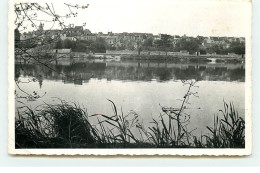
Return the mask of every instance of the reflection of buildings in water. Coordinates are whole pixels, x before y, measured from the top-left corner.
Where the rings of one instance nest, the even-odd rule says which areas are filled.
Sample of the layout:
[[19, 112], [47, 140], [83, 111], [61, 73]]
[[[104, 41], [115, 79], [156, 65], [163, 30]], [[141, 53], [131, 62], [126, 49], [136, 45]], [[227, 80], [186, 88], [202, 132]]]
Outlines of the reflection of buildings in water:
[[74, 84], [77, 85], [82, 85], [83, 84], [83, 80], [81, 79], [74, 79]]
[[198, 68], [200, 70], [206, 70], [207, 67], [204, 65], [199, 65]]
[[43, 79], [42, 75], [40, 75], [37, 77], [35, 78], [37, 79], [39, 83], [39, 87], [42, 88], [43, 80]]
[[205, 75], [204, 77], [206, 81], [209, 81], [210, 80], [210, 76], [209, 75]]
[[[57, 80], [62, 80], [66, 83], [73, 83], [77, 85], [82, 85], [83, 81], [88, 82], [92, 78], [112, 80], [122, 80], [145, 81], [150, 81], [153, 79], [157, 79], [160, 81], [177, 80], [194, 79], [198, 80], [235, 81], [239, 81], [244, 82], [245, 78], [245, 69], [243, 64], [201, 64], [193, 63], [181, 64], [165, 62], [139, 61], [119, 61], [117, 62], [111, 61], [109, 62], [90, 62], [74, 64], [68, 66], [58, 65], [53, 65], [52, 67], [55, 71], [47, 68], [30, 65], [23, 65], [24, 73], [20, 72], [19, 65], [16, 65], [16, 75], [33, 76], [33, 77], [37, 76], [42, 75], [44, 79]], [[70, 77], [71, 79], [63, 77], [64, 75]], [[64, 74], [63, 76], [60, 74]]]
[[64, 78], [63, 79], [63, 83], [65, 84], [69, 84], [74, 83], [74, 79], [66, 77]]
[[63, 80], [64, 84], [69, 84], [82, 85], [83, 84], [83, 80], [81, 79], [75, 78], [77, 79], [69, 78], [64, 78]]

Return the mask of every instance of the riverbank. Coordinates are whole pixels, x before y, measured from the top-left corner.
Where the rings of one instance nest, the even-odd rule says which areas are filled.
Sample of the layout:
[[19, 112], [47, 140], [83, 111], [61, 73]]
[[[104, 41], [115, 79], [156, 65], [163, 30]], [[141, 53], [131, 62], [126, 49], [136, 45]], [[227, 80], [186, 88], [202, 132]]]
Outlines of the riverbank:
[[81, 58], [96, 59], [103, 59], [122, 60], [165, 60], [173, 62], [190, 62], [205, 63], [209, 62], [218, 63], [244, 63], [245, 61], [245, 59], [236, 57], [226, 56], [206, 56], [208, 55], [203, 56], [199, 56], [189, 55], [185, 56], [161, 55], [122, 55], [104, 54], [94, 54], [96, 55], [81, 56]]
[[214, 62], [233, 63], [240, 63], [245, 61], [245, 60], [241, 55], [231, 54], [225, 55], [209, 54], [205, 55], [184, 53], [176, 52], [162, 52], [158, 51], [150, 52], [140, 52], [140, 54], [137, 53], [139, 52], [133, 51], [127, 51], [123, 50], [125, 51], [108, 51], [105, 53], [94, 53], [96, 54], [90, 53], [89, 54], [82, 52], [71, 52], [71, 57], [74, 59], [85, 59], [83, 58], [92, 59], [100, 59], [121, 60], [166, 60], [176, 62]]

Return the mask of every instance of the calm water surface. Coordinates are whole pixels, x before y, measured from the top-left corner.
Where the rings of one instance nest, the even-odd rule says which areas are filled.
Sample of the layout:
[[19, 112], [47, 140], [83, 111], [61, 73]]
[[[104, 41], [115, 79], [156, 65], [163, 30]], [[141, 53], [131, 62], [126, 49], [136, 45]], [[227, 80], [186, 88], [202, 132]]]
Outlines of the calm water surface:
[[[187, 105], [186, 113], [191, 114], [189, 129], [197, 128], [195, 133], [199, 134], [205, 131], [207, 126], [211, 126], [213, 121], [214, 114], [220, 114], [219, 110], [223, 108], [223, 100], [234, 103], [236, 109], [241, 116], [244, 117], [245, 101], [245, 69], [243, 64], [215, 64], [207, 63], [203, 64], [189, 63], [178, 64], [165, 61], [109, 61], [95, 60], [87, 62], [72, 64], [66, 62], [59, 62], [50, 66], [54, 70], [35, 65], [15, 65], [15, 77], [24, 82], [36, 78], [35, 82], [21, 83], [20, 86], [27, 92], [37, 91], [40, 95], [46, 93], [46, 95], [36, 101], [22, 101], [34, 107], [44, 102], [49, 103], [55, 103], [59, 102], [57, 98], [68, 101], [78, 103], [87, 108], [89, 115], [98, 113], [109, 115], [113, 115], [113, 111], [110, 103], [107, 99], [113, 100], [117, 107], [121, 107], [125, 114], [130, 111], [135, 111], [143, 120], [144, 124], [148, 126], [152, 119], [158, 119], [159, 114], [162, 113], [161, 106], [173, 107], [180, 108], [182, 98], [187, 91], [188, 87], [183, 85], [182, 80], [197, 80], [196, 87], [192, 88], [192, 92], [198, 92], [198, 97], [190, 97], [190, 105]], [[17, 89], [18, 94], [23, 94]]]

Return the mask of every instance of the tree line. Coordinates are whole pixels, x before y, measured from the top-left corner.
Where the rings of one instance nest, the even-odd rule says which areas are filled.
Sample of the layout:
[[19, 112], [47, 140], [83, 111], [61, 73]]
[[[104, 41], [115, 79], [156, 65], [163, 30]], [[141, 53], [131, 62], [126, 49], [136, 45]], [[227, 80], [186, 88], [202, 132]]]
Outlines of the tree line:
[[112, 46], [106, 43], [105, 39], [97, 37], [97, 40], [77, 40], [75, 41], [67, 39], [63, 40], [60, 39], [55, 43], [54, 48], [59, 49], [71, 49], [76, 52], [85, 52], [90, 53], [88, 52], [99, 53], [105, 53], [107, 49], [110, 50], [126, 50], [124, 49], [132, 50], [136, 50], [140, 53], [142, 51], [157, 51], [174, 52], [178, 52], [184, 50], [192, 54], [197, 53], [195, 52], [200, 52], [201, 55], [209, 53], [211, 54], [214, 53], [222, 55], [226, 55], [229, 53], [233, 53], [244, 56], [245, 52], [245, 43], [237, 41], [230, 42], [229, 47], [219, 44], [212, 44], [206, 47], [202, 46], [204, 40], [201, 38], [188, 38], [190, 39], [181, 38], [177, 41], [175, 43], [171, 40], [171, 36], [166, 34], [162, 34], [160, 39], [155, 40], [153, 37], [146, 38], [142, 41], [136, 41], [136, 48], [132, 45], [128, 44], [117, 46]]
[[54, 48], [57, 49], [72, 49], [72, 51], [79, 52], [83, 52], [90, 53], [88, 52], [99, 53], [105, 53], [106, 51], [106, 44], [104, 39], [102, 38], [98, 38], [95, 40], [76, 40], [76, 41], [68, 39], [62, 40], [60, 39], [55, 43]]

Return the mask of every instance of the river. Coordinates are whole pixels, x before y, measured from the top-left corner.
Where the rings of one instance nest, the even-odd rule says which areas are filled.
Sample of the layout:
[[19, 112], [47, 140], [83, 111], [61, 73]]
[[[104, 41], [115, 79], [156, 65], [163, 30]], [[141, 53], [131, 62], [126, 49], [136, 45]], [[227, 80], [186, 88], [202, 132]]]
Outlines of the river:
[[[98, 113], [100, 114], [113, 115], [111, 104], [107, 99], [112, 100], [118, 108], [121, 108], [125, 115], [130, 111], [136, 112], [141, 118], [145, 126], [149, 126], [152, 118], [157, 119], [162, 112], [161, 106], [180, 108], [181, 104], [181, 100], [187, 91], [188, 86], [183, 84], [183, 80], [196, 80], [196, 87], [192, 87], [192, 92], [197, 93], [198, 97], [190, 96], [189, 100], [190, 104], [186, 104], [187, 108], [185, 112], [190, 115], [190, 123], [188, 128], [191, 130], [197, 128], [193, 133], [198, 134], [206, 132], [206, 126], [212, 126], [214, 115], [221, 115], [219, 110], [223, 109], [223, 102], [233, 102], [234, 105], [240, 116], [244, 117], [245, 111], [245, 64], [210, 63], [205, 63], [201, 64], [195, 63], [176, 63], [165, 61], [149, 61], [125, 60], [118, 61], [90, 60], [83, 63], [78, 63], [72, 64], [65, 62], [61, 62], [57, 65], [52, 64], [50, 69], [41, 65], [23, 64], [16, 64], [15, 69], [15, 76], [17, 80], [22, 81], [19, 85], [23, 90], [29, 93], [36, 92], [40, 95], [45, 95], [35, 101], [22, 99], [23, 102], [33, 107], [43, 103], [59, 103], [58, 98], [70, 102], [74, 102], [86, 108], [89, 115]], [[24, 94], [16, 87], [18, 95]], [[19, 106], [18, 102], [15, 106]]]

